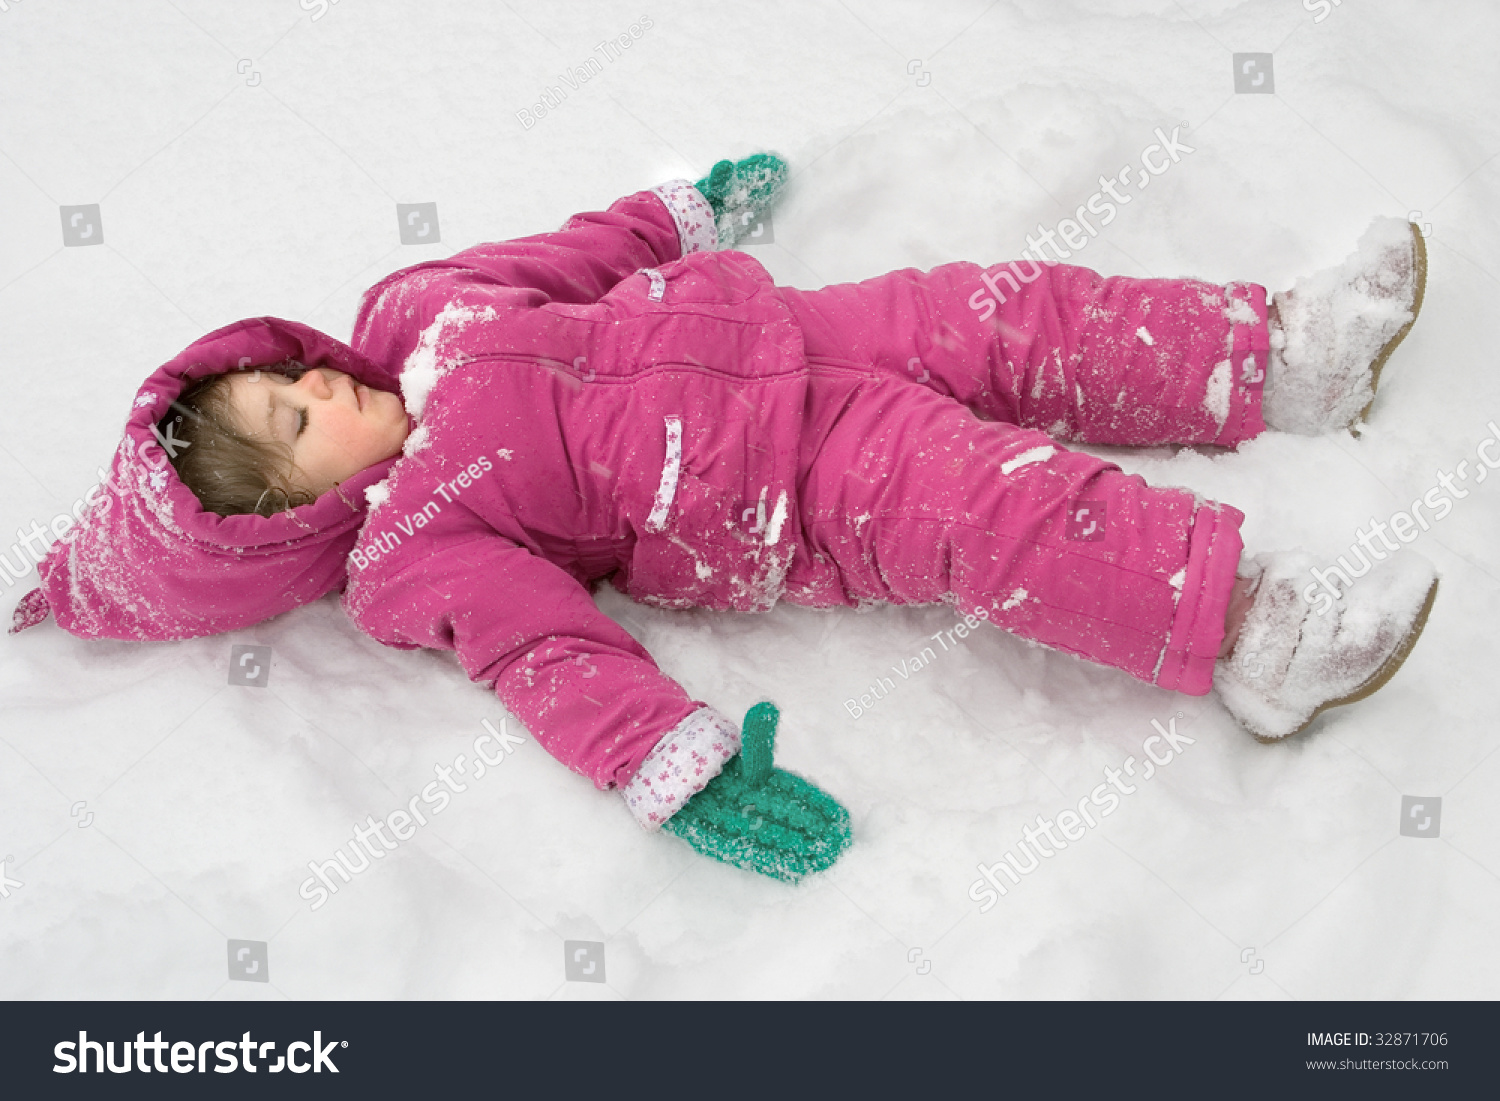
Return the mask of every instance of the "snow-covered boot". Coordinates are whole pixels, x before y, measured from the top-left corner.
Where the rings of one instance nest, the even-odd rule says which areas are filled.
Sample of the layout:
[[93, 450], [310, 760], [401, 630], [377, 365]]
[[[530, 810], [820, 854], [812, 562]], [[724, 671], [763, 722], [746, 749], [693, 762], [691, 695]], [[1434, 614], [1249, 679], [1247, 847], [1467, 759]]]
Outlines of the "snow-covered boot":
[[1421, 308], [1426, 280], [1426, 243], [1415, 225], [1396, 218], [1377, 218], [1360, 239], [1356, 251], [1341, 265], [1298, 280], [1293, 289], [1273, 295], [1269, 321], [1271, 350], [1263, 397], [1263, 416], [1269, 427], [1298, 434], [1317, 435], [1331, 429], [1355, 427], [1369, 411], [1384, 363], [1412, 326]]
[[1277, 742], [1306, 728], [1320, 712], [1370, 696], [1394, 676], [1420, 636], [1436, 596], [1438, 581], [1432, 564], [1408, 550], [1380, 564], [1340, 591], [1327, 580], [1339, 567], [1313, 572], [1316, 559], [1302, 551], [1258, 555], [1252, 560], [1260, 570], [1258, 587], [1233, 652], [1216, 664], [1214, 685], [1229, 712], [1261, 742]]

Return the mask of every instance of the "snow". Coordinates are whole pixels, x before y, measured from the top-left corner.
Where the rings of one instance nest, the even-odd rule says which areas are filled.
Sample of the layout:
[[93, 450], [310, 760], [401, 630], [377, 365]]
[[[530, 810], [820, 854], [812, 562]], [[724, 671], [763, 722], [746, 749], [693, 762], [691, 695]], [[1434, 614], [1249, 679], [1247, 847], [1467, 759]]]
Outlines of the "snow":
[[384, 479], [366, 488], [364, 492], [367, 504], [372, 510], [386, 504], [390, 497], [390, 488], [388, 484], [389, 479]]
[[779, 494], [770, 519], [765, 530], [763, 541], [766, 546], [774, 546], [779, 542], [784, 523], [788, 516], [787, 495], [783, 489]]
[[[442, 309], [420, 335], [417, 345], [407, 357], [400, 375], [401, 390], [407, 412], [416, 420], [421, 420], [431, 391], [444, 372], [453, 366], [452, 362], [438, 359], [438, 348], [446, 342], [454, 340], [457, 332], [477, 320], [493, 320], [496, 315], [492, 306], [481, 309], [451, 303]], [[425, 443], [426, 433], [416, 444], [414, 432], [406, 444], [404, 454], [408, 457], [420, 450]]]
[[402, 446], [402, 453], [404, 457], [410, 457], [417, 454], [425, 448], [430, 434], [430, 425], [426, 423], [419, 423], [411, 430]]
[[[851, 809], [856, 843], [834, 870], [795, 888], [716, 864], [635, 825], [619, 795], [596, 791], [527, 740], [313, 913], [298, 886], [369, 817], [404, 805], [507, 716], [447, 655], [385, 648], [355, 632], [331, 598], [237, 634], [174, 644], [79, 641], [47, 623], [0, 644], [0, 990], [4, 998], [767, 997], [1494, 998], [1500, 991], [1500, 821], [1493, 627], [1500, 612], [1500, 484], [1469, 479], [1447, 513], [1400, 552], [1432, 559], [1444, 580], [1423, 640], [1390, 686], [1281, 746], [1258, 745], [1213, 697], [1183, 698], [982, 627], [856, 720], [842, 702], [954, 623], [951, 607], [723, 614], [643, 607], [605, 589], [598, 599], [695, 696], [735, 718], [767, 696], [783, 709], [777, 762], [811, 778]], [[1487, 324], [1500, 276], [1500, 132], [1492, 51], [1500, 13], [1478, 0], [1444, 6], [1368, 0], [1317, 24], [1301, 4], [1221, 0], [838, 5], [660, 6], [635, 45], [525, 128], [515, 115], [642, 15], [617, 3], [420, 5], [348, 0], [315, 21], [296, 4], [182, 0], [158, 7], [24, 3], [0, 13], [0, 363], [9, 388], [0, 443], [0, 533], [51, 522], [87, 490], [146, 374], [206, 331], [244, 316], [282, 315], [347, 339], [359, 293], [390, 271], [480, 242], [545, 231], [626, 193], [764, 148], [786, 154], [794, 173], [770, 243], [752, 248], [780, 282], [811, 287], [954, 260], [1004, 261], [1098, 190], [1098, 181], [1180, 122], [1195, 152], [1123, 205], [1083, 258], [1105, 274], [1256, 281], [1275, 291], [1344, 260], [1376, 214], [1431, 225], [1424, 315], [1388, 364], [1362, 437], [1263, 435], [1234, 453], [1099, 450], [1128, 471], [1238, 506], [1250, 551], [1301, 547], [1328, 562], [1371, 520], [1407, 508], [1482, 444], [1500, 405]], [[968, 890], [1037, 820], [1066, 812], [1170, 721], [1193, 743], [982, 915]], [[1231, 52], [1275, 49], [1275, 95], [1233, 94]], [[437, 202], [441, 242], [399, 245], [395, 203]], [[61, 247], [59, 206], [100, 203], [102, 245]], [[606, 983], [565, 982], [563, 940], [604, 942]], [[268, 983], [227, 978], [226, 939], [268, 941]], [[268, 686], [228, 685], [231, 645], [270, 646]], [[1441, 797], [1440, 836], [1401, 836], [1402, 796]]]
[[1225, 315], [1231, 323], [1238, 325], [1255, 325], [1258, 319], [1253, 308], [1249, 302], [1243, 299], [1232, 299], [1226, 304]]
[[1029, 449], [1002, 463], [999, 470], [1002, 475], [1008, 476], [1019, 468], [1048, 460], [1056, 453], [1056, 448], [1048, 445], [1045, 445]]
[[1204, 400], [1204, 407], [1214, 418], [1216, 426], [1221, 429], [1228, 417], [1232, 396], [1232, 361], [1227, 359], [1217, 364], [1207, 383]]

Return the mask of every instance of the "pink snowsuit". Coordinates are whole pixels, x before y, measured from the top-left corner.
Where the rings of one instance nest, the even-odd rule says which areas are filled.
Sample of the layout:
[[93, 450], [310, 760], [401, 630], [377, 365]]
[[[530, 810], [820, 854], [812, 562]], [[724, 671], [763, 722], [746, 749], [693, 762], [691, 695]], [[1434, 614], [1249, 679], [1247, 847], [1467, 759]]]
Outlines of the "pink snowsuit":
[[471, 679], [487, 682], [552, 754], [602, 787], [621, 787], [642, 824], [657, 825], [713, 775], [738, 746], [733, 728], [660, 671], [638, 642], [595, 607], [587, 586], [605, 576], [634, 599], [664, 606], [766, 611], [780, 598], [813, 606], [951, 601], [1021, 635], [1186, 693], [1208, 692], [1240, 551], [1240, 512], [1122, 474], [1114, 464], [1056, 446], [1056, 438], [1141, 446], [1171, 441], [1231, 446], [1263, 430], [1255, 368], [1267, 348], [1263, 289], [1167, 280], [1104, 279], [1082, 268], [983, 269], [963, 262], [808, 293], [775, 286], [760, 264], [740, 252], [678, 252], [704, 223], [687, 188], [635, 194], [546, 236], [483, 246], [391, 275], [368, 293], [356, 323], [354, 346], [377, 363], [403, 363], [402, 388], [420, 427], [380, 493], [352, 556], [345, 608], [362, 630], [393, 646], [454, 649]]
[[[698, 192], [678, 181], [573, 218], [557, 233], [478, 247], [392, 274], [365, 295], [350, 348], [296, 324], [257, 318], [211, 333], [153, 375], [139, 395], [103, 496], [38, 567], [44, 583], [16, 609], [17, 630], [54, 611], [63, 627], [87, 637], [180, 638], [243, 627], [339, 588], [347, 564], [346, 610], [359, 628], [393, 647], [453, 649], [471, 679], [487, 683], [553, 755], [603, 788], [619, 787], [642, 825], [658, 826], [706, 783], [739, 748], [735, 725], [684, 691], [590, 598], [590, 585], [606, 577], [635, 599], [666, 606], [766, 611], [780, 598], [813, 606], [949, 601], [1017, 634], [1188, 694], [1208, 692], [1240, 549], [1239, 511], [1123, 474], [1114, 464], [1057, 446], [1065, 438], [1108, 444], [1210, 443], [1230, 447], [1261, 432], [1259, 373], [1268, 340], [1263, 288], [1101, 277], [1080, 267], [952, 264], [808, 292], [776, 287], [760, 264], [741, 252], [716, 252], [712, 217]], [[273, 366], [290, 358], [402, 393], [414, 426], [403, 456], [375, 465], [309, 505], [272, 518], [208, 515], [166, 462], [154, 426], [189, 380], [241, 366]]]

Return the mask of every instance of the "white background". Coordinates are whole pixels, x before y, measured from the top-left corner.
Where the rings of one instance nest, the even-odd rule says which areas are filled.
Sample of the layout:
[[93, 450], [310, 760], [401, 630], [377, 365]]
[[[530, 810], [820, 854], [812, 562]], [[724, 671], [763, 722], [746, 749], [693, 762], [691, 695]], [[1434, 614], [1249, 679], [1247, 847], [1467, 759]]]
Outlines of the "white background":
[[[850, 807], [857, 842], [835, 869], [795, 889], [714, 863], [634, 825], [624, 806], [527, 744], [315, 913], [297, 885], [365, 820], [403, 805], [504, 712], [444, 654], [389, 651], [355, 632], [332, 597], [246, 632], [171, 645], [80, 641], [49, 624], [0, 641], [0, 846], [10, 897], [0, 898], [0, 996], [60, 998], [808, 997], [1473, 998], [1499, 994], [1500, 734], [1494, 721], [1500, 479], [1479, 486], [1411, 547], [1442, 570], [1442, 593], [1419, 648], [1388, 688], [1286, 746], [1257, 745], [1212, 698], [1181, 698], [989, 630], [940, 657], [856, 722], [843, 705], [953, 622], [947, 608], [729, 615], [648, 610], [607, 591], [600, 599], [693, 694], [734, 715], [767, 696], [784, 708], [779, 763], [810, 777]], [[387, 272], [479, 242], [553, 229], [571, 213], [762, 148], [783, 153], [795, 174], [760, 258], [780, 282], [809, 287], [956, 260], [1007, 260], [1175, 124], [1194, 151], [1139, 194], [1076, 260], [1110, 274], [1254, 280], [1274, 290], [1343, 258], [1376, 213], [1431, 223], [1429, 296], [1421, 321], [1390, 363], [1365, 436], [1260, 437], [1233, 454], [1112, 454], [1125, 468], [1241, 507], [1248, 548], [1345, 553], [1358, 527], [1406, 506], [1474, 451], [1500, 413], [1492, 329], [1500, 269], [1500, 121], [1493, 4], [1350, 0], [1318, 23], [1299, 1], [648, 4], [341, 1], [316, 20], [294, 0], [7, 0], [0, 24], [0, 538], [68, 510], [108, 462], [138, 384], [198, 335], [243, 316], [282, 315], [347, 339], [360, 292]], [[1056, 854], [984, 915], [966, 895], [978, 864], [999, 861], [1029, 821], [1071, 807], [1176, 713], [1193, 744], [1081, 841]], [[564, 982], [563, 939], [605, 942], [607, 983]], [[269, 688], [226, 684], [231, 643], [273, 646]], [[101, 203], [103, 246], [63, 248], [58, 206]], [[437, 202], [441, 244], [400, 246], [395, 203]], [[227, 939], [269, 941], [269, 984], [227, 979]], [[1234, 94], [1233, 52], [1274, 52], [1274, 95]], [[1402, 795], [1442, 797], [1440, 838], [1398, 836]], [[615, 61], [593, 50], [645, 15], [653, 26]], [[568, 96], [528, 131], [518, 117], [548, 86]], [[604, 71], [573, 90], [561, 78], [593, 55]], [[7, 608], [35, 581], [5, 589]]]

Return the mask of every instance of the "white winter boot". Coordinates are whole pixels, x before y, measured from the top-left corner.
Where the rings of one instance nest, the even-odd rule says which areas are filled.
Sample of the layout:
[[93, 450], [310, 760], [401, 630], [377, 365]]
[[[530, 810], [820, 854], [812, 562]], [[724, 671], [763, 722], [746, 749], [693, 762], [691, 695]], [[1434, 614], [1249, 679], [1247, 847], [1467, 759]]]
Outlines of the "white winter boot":
[[1416, 226], [1396, 218], [1377, 218], [1362, 236], [1355, 252], [1341, 265], [1298, 280], [1293, 290], [1274, 294], [1270, 311], [1270, 358], [1263, 397], [1263, 416], [1269, 427], [1306, 436], [1359, 424], [1369, 410], [1384, 362], [1409, 331], [1421, 309], [1426, 279], [1426, 245]]
[[1314, 559], [1303, 551], [1260, 555], [1252, 560], [1261, 570], [1258, 588], [1233, 652], [1216, 664], [1214, 685], [1229, 712], [1261, 742], [1275, 742], [1304, 730], [1320, 712], [1365, 698], [1383, 686], [1396, 673], [1420, 635], [1436, 596], [1438, 582], [1433, 565], [1408, 550], [1376, 567], [1339, 593], [1334, 585], [1313, 576]]

